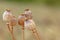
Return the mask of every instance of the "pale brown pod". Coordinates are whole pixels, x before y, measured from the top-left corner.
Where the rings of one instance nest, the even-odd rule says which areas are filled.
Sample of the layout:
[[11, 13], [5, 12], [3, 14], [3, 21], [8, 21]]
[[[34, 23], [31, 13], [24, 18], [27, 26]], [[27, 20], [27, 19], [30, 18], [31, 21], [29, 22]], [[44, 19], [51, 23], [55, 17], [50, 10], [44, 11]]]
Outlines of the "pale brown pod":
[[14, 16], [13, 15], [9, 23], [11, 26], [15, 26], [17, 23], [16, 17]]

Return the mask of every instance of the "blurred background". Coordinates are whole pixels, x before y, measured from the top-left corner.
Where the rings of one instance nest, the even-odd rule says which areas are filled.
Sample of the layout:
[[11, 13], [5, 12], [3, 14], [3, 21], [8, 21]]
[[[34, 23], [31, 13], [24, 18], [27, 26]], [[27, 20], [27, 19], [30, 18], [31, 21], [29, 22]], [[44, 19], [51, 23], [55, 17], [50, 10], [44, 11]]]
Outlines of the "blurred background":
[[[32, 12], [33, 18], [37, 26], [36, 27], [39, 32], [40, 36], [41, 36], [41, 40], [60, 40], [60, 0], [0, 0], [0, 40], [12, 40], [11, 35], [12, 34], [10, 34], [5, 22], [2, 20], [2, 15], [6, 8], [9, 8], [13, 14], [14, 15], [15, 15], [17, 19], [19, 15], [20, 14], [24, 12], [24, 9], [29, 8]], [[14, 28], [14, 35], [16, 39], [17, 40], [22, 40], [22, 36], [21, 38], [22, 34], [21, 27], [17, 24]], [[30, 32], [32, 31], [26, 30], [25, 31], [25, 40], [35, 40], [35, 39], [32, 33]]]

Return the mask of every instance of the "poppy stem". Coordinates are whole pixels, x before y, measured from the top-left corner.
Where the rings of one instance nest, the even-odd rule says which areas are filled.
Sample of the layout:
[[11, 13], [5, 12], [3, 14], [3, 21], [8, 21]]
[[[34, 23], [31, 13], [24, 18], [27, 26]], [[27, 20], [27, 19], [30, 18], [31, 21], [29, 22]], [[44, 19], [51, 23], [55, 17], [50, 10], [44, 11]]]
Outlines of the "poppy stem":
[[12, 40], [16, 40], [13, 33], [13, 25], [12, 28], [9, 27], [12, 27], [8, 24], [10, 23], [7, 23], [8, 29], [10, 32], [12, 36]]
[[24, 27], [22, 27], [22, 40], [25, 40], [24, 29]]

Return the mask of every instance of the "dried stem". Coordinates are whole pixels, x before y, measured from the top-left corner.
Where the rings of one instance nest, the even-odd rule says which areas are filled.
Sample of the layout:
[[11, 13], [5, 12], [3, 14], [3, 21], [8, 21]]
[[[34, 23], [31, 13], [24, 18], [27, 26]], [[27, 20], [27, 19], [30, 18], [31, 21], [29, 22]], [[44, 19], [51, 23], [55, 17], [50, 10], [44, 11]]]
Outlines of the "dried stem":
[[8, 29], [11, 33], [10, 27], [8, 22], [7, 25]]
[[32, 31], [37, 40], [40, 40], [40, 36], [35, 27], [33, 30], [32, 28]]
[[13, 29], [13, 25], [11, 31], [12, 39], [15, 40], [16, 40], [14, 36]]
[[24, 29], [24, 25], [22, 28], [22, 40], [25, 40]]
[[[16, 40], [14, 36], [13, 30], [13, 27], [14, 26], [10, 26], [9, 23], [7, 23], [8, 29], [10, 32], [12, 36], [12, 40]], [[11, 29], [10, 27], [11, 27], [12, 27]]]

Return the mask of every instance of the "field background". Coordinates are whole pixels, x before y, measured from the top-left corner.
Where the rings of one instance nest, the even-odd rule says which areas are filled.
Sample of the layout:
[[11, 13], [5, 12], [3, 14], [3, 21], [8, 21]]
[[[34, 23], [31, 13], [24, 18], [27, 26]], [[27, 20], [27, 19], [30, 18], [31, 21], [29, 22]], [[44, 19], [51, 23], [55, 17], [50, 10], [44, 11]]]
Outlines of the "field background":
[[[60, 40], [60, 1], [58, 0], [19, 0], [21, 1], [17, 0], [0, 0], [0, 40], [11, 40], [12, 39], [8, 29], [5, 22], [2, 20], [2, 15], [6, 8], [8, 8], [12, 10], [10, 11], [14, 14], [13, 15], [17, 16], [15, 17], [18, 18], [19, 14], [23, 13], [25, 8], [27, 8], [31, 9], [33, 17], [34, 20], [37, 26], [38, 27], [36, 27], [39, 32], [41, 36], [41, 40]], [[22, 33], [21, 28], [18, 24], [14, 27], [14, 35], [16, 39], [17, 40], [22, 40], [22, 36], [21, 38], [22, 34], [21, 31]], [[35, 40], [35, 39], [32, 33], [30, 32], [32, 31], [26, 30], [25, 31], [25, 35], [26, 33], [25, 38], [27, 40]], [[17, 25], [18, 25], [18, 26], [17, 27]]]

